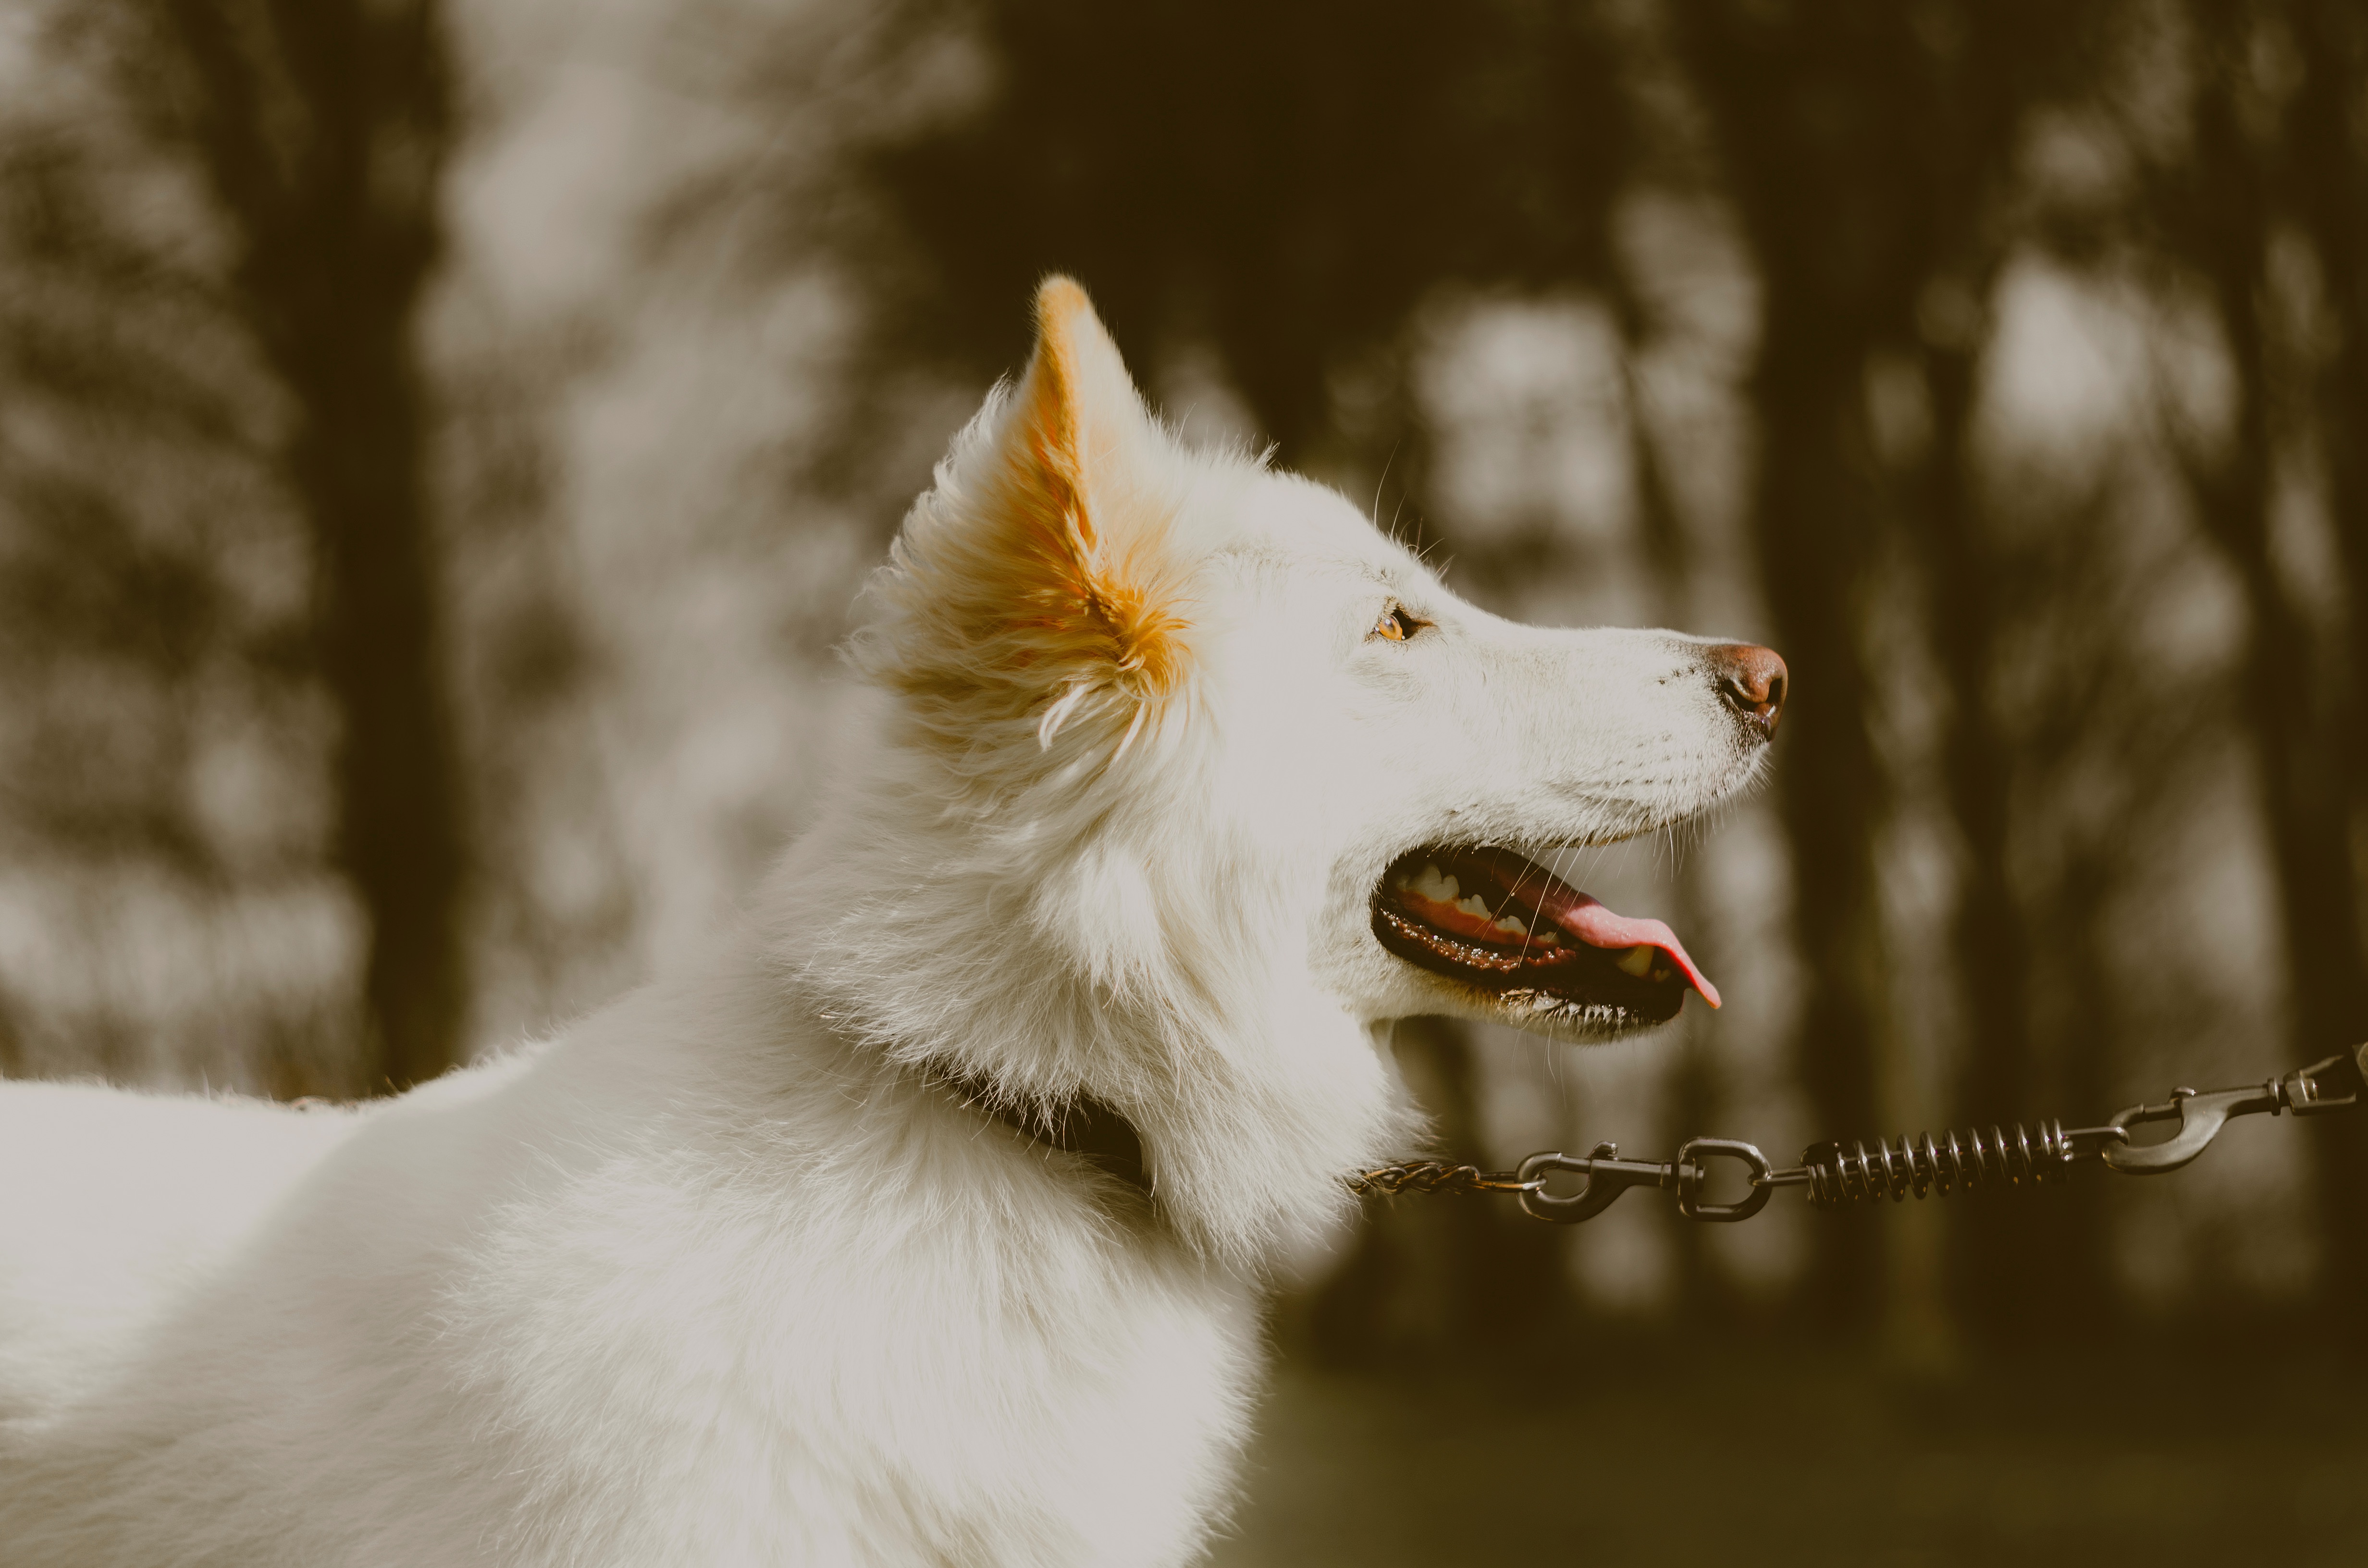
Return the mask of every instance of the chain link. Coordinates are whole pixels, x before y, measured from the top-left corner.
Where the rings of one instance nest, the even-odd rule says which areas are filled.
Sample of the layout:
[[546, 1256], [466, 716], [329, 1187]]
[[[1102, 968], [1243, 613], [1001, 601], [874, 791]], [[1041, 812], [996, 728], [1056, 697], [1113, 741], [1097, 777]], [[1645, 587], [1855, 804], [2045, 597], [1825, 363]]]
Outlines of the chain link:
[[1343, 1178], [1349, 1190], [1357, 1195], [1395, 1197], [1403, 1193], [1431, 1194], [1435, 1193], [1528, 1192], [1543, 1187], [1543, 1179], [1525, 1181], [1513, 1172], [1485, 1172], [1472, 1165], [1455, 1165], [1441, 1161], [1407, 1161], [1366, 1171]]

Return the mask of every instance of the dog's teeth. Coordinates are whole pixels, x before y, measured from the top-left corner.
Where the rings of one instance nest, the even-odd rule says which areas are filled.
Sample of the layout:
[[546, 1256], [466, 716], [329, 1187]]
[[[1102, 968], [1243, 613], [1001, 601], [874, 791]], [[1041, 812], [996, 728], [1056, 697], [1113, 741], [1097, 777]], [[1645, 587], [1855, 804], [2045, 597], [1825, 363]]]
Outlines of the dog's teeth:
[[1477, 894], [1454, 901], [1455, 906], [1463, 913], [1483, 920], [1488, 920], [1493, 913]]
[[1522, 922], [1509, 916], [1497, 919], [1495, 923], [1495, 928], [1508, 935], [1524, 937], [1530, 935], [1528, 926]]
[[1645, 978], [1652, 970], [1657, 949], [1648, 945], [1639, 945], [1630, 949], [1616, 960], [1617, 968], [1636, 978]]
[[1458, 903], [1460, 887], [1455, 879], [1442, 874], [1435, 864], [1427, 863], [1419, 875], [1404, 884], [1409, 892], [1432, 902], [1447, 904]]

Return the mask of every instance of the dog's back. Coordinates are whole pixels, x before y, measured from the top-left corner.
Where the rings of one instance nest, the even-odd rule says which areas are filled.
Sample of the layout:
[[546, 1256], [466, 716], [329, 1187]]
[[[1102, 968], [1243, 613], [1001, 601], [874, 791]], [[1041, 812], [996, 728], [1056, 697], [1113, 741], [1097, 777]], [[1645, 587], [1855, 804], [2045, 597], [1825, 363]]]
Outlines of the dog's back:
[[291, 1187], [352, 1131], [357, 1116], [337, 1110], [303, 1111], [261, 1100], [134, 1095], [92, 1084], [0, 1083], [0, 1424], [33, 1424], [75, 1395], [195, 1281], [211, 1271], [261, 1224]]
[[[940, 1090], [854, 1058], [824, 1030], [779, 1027], [757, 974], [700, 987], [654, 988], [586, 1020], [545, 1051], [473, 1069], [325, 1127], [313, 1146], [241, 1190], [250, 1219], [176, 1264], [154, 1215], [108, 1245], [155, 1277], [150, 1319], [92, 1335], [91, 1374], [42, 1417], [0, 1427], [0, 1561], [50, 1568], [695, 1562], [1174, 1562], [1190, 1554], [1223, 1488], [1253, 1354], [1247, 1293], [1157, 1236], [1111, 1219], [1097, 1182], [1047, 1172], [1043, 1157]], [[313, 1139], [304, 1113], [201, 1105], [214, 1132], [179, 1135], [226, 1154], [246, 1120]], [[78, 1108], [132, 1167], [145, 1105], [110, 1095]], [[51, 1207], [59, 1260], [109, 1214], [81, 1201]], [[56, 1355], [58, 1312], [8, 1349], [35, 1362]], [[32, 1278], [0, 1238], [0, 1271]]]

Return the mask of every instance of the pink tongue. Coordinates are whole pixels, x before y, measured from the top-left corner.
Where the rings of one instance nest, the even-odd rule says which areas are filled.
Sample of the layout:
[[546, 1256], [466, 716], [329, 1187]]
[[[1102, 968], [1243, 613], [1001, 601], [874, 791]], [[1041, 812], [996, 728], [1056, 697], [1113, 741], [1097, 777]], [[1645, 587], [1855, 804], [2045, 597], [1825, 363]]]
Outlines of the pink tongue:
[[1719, 992], [1693, 962], [1669, 926], [1656, 919], [1625, 917], [1509, 851], [1484, 850], [1457, 859], [1457, 869], [1468, 877], [1475, 872], [1496, 881], [1499, 890], [1528, 902], [1563, 931], [1597, 949], [1622, 949], [1648, 945], [1662, 951], [1714, 1010], [1720, 1006]]
[[1563, 930], [1594, 948], [1619, 949], [1648, 945], [1664, 952], [1714, 1010], [1721, 1006], [1717, 989], [1699, 970], [1668, 926], [1657, 919], [1622, 916], [1591, 896], [1560, 887], [1550, 887], [1541, 903], [1541, 912]]

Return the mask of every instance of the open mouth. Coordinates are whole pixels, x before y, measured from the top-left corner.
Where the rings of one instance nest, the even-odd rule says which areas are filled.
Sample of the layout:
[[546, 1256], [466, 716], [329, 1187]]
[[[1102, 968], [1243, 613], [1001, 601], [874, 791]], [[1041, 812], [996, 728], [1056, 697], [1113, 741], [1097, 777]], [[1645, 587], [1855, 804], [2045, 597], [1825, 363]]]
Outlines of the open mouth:
[[1390, 866], [1374, 895], [1372, 929], [1384, 949], [1410, 962], [1513, 1003], [1622, 1022], [1658, 1023], [1677, 1016], [1688, 990], [1697, 991], [1715, 1009], [1719, 994], [1664, 922], [1622, 915], [1521, 856], [1501, 848], [1430, 846], [1405, 855]]

